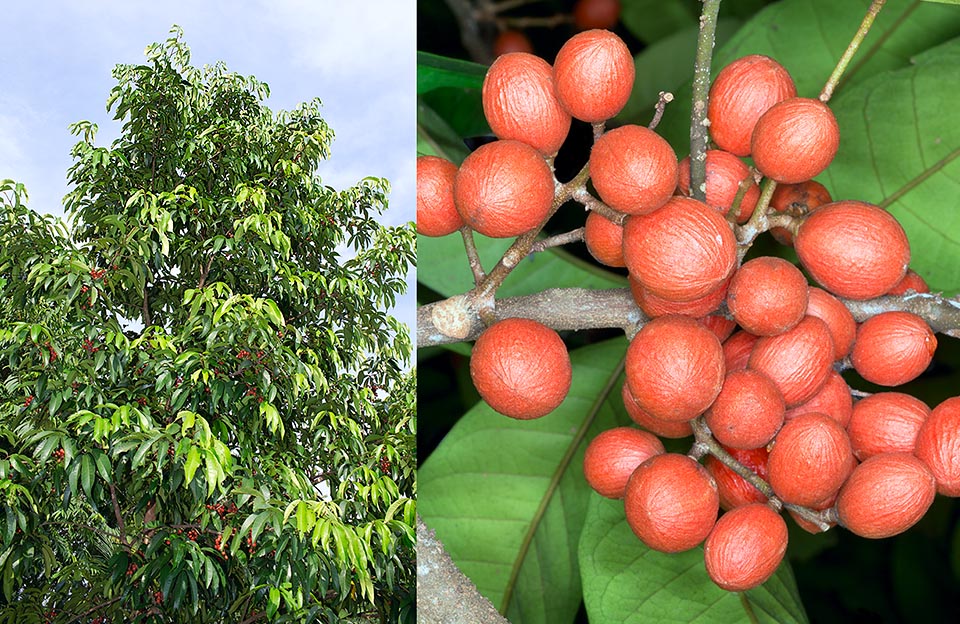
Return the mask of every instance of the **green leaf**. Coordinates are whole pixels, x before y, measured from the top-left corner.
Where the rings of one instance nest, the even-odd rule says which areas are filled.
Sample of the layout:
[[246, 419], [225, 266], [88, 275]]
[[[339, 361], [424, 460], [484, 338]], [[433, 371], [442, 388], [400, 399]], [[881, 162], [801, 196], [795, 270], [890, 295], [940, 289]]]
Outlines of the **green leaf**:
[[433, 109], [420, 99], [418, 99], [417, 138], [417, 155], [432, 155], [439, 156], [459, 165], [469, 153], [462, 137]]
[[266, 610], [267, 619], [272, 619], [278, 610], [280, 605], [280, 590], [276, 587], [270, 587], [268, 594], [268, 602]]
[[82, 488], [88, 499], [92, 499], [92, 486], [94, 481], [96, 468], [92, 459], [89, 454], [84, 454], [81, 458], [80, 483]]
[[636, 0], [623, 3], [620, 19], [629, 31], [640, 40], [646, 43], [651, 44], [680, 30], [697, 26], [699, 14], [694, 4], [680, 0]]
[[[572, 352], [574, 374], [572, 387], [566, 401], [551, 414], [533, 421], [519, 421], [497, 414], [485, 404], [477, 404], [457, 424], [425, 462], [419, 473], [419, 512], [440, 538], [462, 571], [474, 581], [480, 591], [498, 607], [508, 600], [506, 615], [515, 624], [571, 622], [581, 602], [576, 547], [586, 511], [589, 489], [581, 473], [584, 442], [601, 430], [614, 425], [618, 413], [622, 413], [618, 381], [626, 343], [617, 339]], [[507, 598], [507, 594], [524, 597], [522, 601]]]
[[761, 623], [780, 624], [808, 622], [788, 563], [782, 564], [773, 577], [760, 587], [743, 593], [732, 593], [719, 588], [710, 580], [703, 563], [703, 551], [701, 547], [680, 553], [661, 553], [648, 548], [635, 536], [626, 521], [622, 501], [606, 499], [592, 492], [579, 547], [580, 568], [586, 608], [591, 622], [621, 622], [625, 624], [660, 622], [708, 623], [713, 622], [756, 624]]
[[266, 299], [264, 302], [264, 309], [270, 321], [275, 325], [279, 327], [285, 326], [285, 322], [282, 314], [276, 302], [271, 299]]
[[454, 87], [466, 89], [481, 89], [487, 69], [485, 65], [441, 56], [425, 52], [417, 51], [417, 93], [422, 94], [441, 87]]
[[184, 486], [187, 487], [192, 480], [200, 464], [201, 459], [199, 450], [196, 446], [191, 446], [187, 454], [184, 466]]

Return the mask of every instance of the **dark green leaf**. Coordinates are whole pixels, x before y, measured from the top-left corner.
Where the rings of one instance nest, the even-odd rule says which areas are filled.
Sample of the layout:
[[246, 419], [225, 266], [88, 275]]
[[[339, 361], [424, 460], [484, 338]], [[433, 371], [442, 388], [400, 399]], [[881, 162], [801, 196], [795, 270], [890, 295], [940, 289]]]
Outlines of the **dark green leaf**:
[[417, 93], [421, 94], [442, 87], [454, 87], [468, 89], [481, 89], [487, 67], [476, 63], [441, 56], [425, 52], [417, 52]]

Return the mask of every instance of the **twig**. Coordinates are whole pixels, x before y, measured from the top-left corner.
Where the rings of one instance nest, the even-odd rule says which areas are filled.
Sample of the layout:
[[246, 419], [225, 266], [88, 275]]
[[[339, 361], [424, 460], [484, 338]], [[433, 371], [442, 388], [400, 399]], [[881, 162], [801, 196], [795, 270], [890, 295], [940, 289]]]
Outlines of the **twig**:
[[694, 72], [690, 136], [691, 196], [700, 201], [705, 201], [706, 153], [709, 123], [707, 116], [710, 81], [710, 69], [714, 44], [715, 32], [720, 0], [704, 0], [702, 13], [700, 18]]
[[618, 225], [623, 225], [628, 215], [615, 210], [591, 195], [584, 185], [575, 189], [571, 194], [571, 198], [585, 206], [590, 211], [599, 213], [610, 221]]
[[474, 277], [474, 281], [475, 285], [479, 285], [484, 279], [485, 275], [473, 235], [473, 230], [465, 224], [460, 230], [469, 264]]
[[114, 514], [118, 524], [119, 534], [118, 538], [123, 546], [129, 546], [125, 530], [125, 524], [119, 505], [114, 484], [110, 482], [109, 488]]
[[556, 247], [571, 243], [580, 242], [584, 241], [584, 234], [585, 228], [581, 227], [566, 233], [553, 236], [539, 240], [531, 247], [530, 254], [538, 253], [546, 250], [550, 248]]
[[649, 129], [654, 130], [659, 124], [664, 113], [666, 105], [674, 100], [673, 93], [661, 91], [659, 94], [658, 101], [655, 107], [655, 114], [648, 126]]
[[444, 0], [458, 22], [462, 44], [474, 61], [484, 64], [490, 64], [493, 59], [492, 51], [485, 41], [481, 33], [481, 22], [477, 19], [478, 12], [469, 0]]
[[569, 14], [565, 14], [559, 13], [551, 16], [539, 17], [502, 17], [497, 20], [498, 24], [506, 27], [520, 29], [535, 27], [539, 27], [552, 28], [565, 23], [572, 23], [574, 18]]
[[831, 74], [819, 96], [819, 100], [825, 103], [829, 101], [836, 87], [850, 62], [868, 33], [877, 15], [885, 3], [885, 0], [873, 0], [859, 28]]

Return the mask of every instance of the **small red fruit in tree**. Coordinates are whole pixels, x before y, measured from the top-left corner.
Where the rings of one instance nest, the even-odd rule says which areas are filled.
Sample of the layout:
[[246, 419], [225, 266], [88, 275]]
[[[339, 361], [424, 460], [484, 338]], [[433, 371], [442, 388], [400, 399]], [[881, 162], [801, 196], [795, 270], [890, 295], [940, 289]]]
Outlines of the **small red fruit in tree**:
[[702, 297], [689, 301], [679, 302], [666, 299], [653, 294], [648, 290], [633, 276], [629, 274], [628, 281], [633, 297], [639, 308], [648, 316], [652, 318], [669, 314], [679, 314], [695, 318], [700, 318], [716, 311], [726, 296], [729, 284], [729, 279], [720, 286]]
[[918, 274], [909, 268], [903, 278], [889, 291], [885, 294], [896, 296], [905, 294], [909, 291], [913, 291], [919, 293], [930, 293], [929, 287], [923, 278]]
[[591, 211], [587, 216], [584, 228], [584, 241], [590, 254], [600, 263], [612, 267], [625, 267], [622, 242], [623, 234], [623, 226], [611, 221], [599, 213]]
[[808, 315], [795, 327], [780, 335], [761, 337], [755, 344], [748, 361], [748, 367], [762, 372], [772, 379], [782, 393], [787, 409], [792, 408], [812, 398], [825, 383], [830, 372], [834, 349], [829, 330], [822, 320]]
[[862, 399], [855, 404], [852, 411], [852, 416], [847, 428], [854, 454], [861, 461], [882, 453], [901, 452], [914, 453], [918, 434], [931, 412], [930, 408], [922, 401], [908, 394], [896, 392], [880, 392]]
[[925, 463], [932, 472], [936, 480], [938, 493], [951, 497], [960, 497], [960, 397], [952, 397], [936, 406], [921, 428], [917, 436], [915, 455]]
[[849, 200], [824, 205], [811, 213], [798, 230], [795, 248], [801, 262], [813, 278], [826, 289], [837, 296], [858, 300], [874, 298], [886, 293], [903, 278], [910, 260], [910, 247], [904, 230], [894, 217], [882, 209], [864, 202]]
[[821, 173], [832, 161], [839, 146], [839, 127], [833, 113], [827, 105], [817, 99], [805, 98], [791, 98], [774, 105], [760, 117], [754, 129], [751, 144], [752, 157], [755, 165], [765, 176], [782, 183], [799, 183], [810, 179]]
[[749, 369], [743, 369], [728, 373], [718, 396], [705, 415], [705, 420], [717, 441], [726, 446], [739, 449], [752, 449], [764, 446], [771, 441], [784, 422], [784, 405], [782, 395], [773, 382], [765, 374]]
[[640, 408], [656, 418], [681, 422], [688, 421], [702, 413], [713, 403], [720, 391], [724, 377], [723, 353], [720, 343], [714, 334], [693, 319], [678, 315], [666, 315], [649, 321], [631, 341], [626, 354], [626, 378], [635, 401]]
[[574, 35], [560, 49], [554, 63], [554, 73], [558, 96], [565, 109], [574, 117], [589, 123], [601, 122], [611, 118], [622, 110], [632, 91], [635, 75], [635, 66], [633, 57], [625, 43], [615, 34], [607, 30], [593, 29]]
[[691, 436], [693, 432], [689, 421], [671, 421], [655, 418], [641, 408], [636, 402], [630, 389], [629, 384], [625, 382], [622, 386], [622, 398], [629, 417], [638, 425], [662, 438], [677, 439]]
[[541, 58], [528, 53], [512, 53], [498, 57], [487, 71], [482, 88], [482, 103], [484, 114], [493, 132], [498, 138], [519, 140], [535, 148], [547, 157], [557, 153], [567, 136], [572, 118], [562, 107], [556, 97], [551, 66]]
[[496, 58], [506, 54], [513, 53], [523, 53], [534, 54], [534, 48], [530, 40], [523, 32], [515, 30], [505, 30], [498, 35], [493, 45], [493, 53]]
[[722, 347], [724, 355], [725, 365], [727, 372], [746, 368], [753, 349], [759, 337], [741, 330], [732, 334], [728, 339], [723, 342]]
[[862, 537], [876, 539], [886, 538], [902, 533], [918, 522], [931, 506], [936, 494], [936, 484], [933, 474], [923, 462], [910, 453], [884, 453], [867, 459], [854, 470], [840, 491], [836, 504], [840, 523], [850, 531]]
[[651, 457], [665, 452], [662, 442], [651, 433], [630, 427], [618, 427], [603, 432], [594, 438], [587, 447], [584, 457], [583, 464], [585, 478], [591, 487], [602, 496], [613, 499], [623, 498], [628, 480], [638, 466]]
[[720, 587], [728, 591], [745, 591], [760, 585], [770, 578], [779, 566], [786, 551], [788, 536], [786, 524], [782, 517], [767, 505], [762, 503], [753, 503], [727, 512], [719, 519], [704, 544], [705, 565], [709, 576]]
[[613, 28], [619, 19], [621, 8], [620, 0], [578, 0], [573, 9], [573, 18], [575, 26], [580, 30]]
[[[768, 500], [756, 487], [725, 465], [713, 455], [708, 455], [705, 461], [705, 467], [715, 480], [719, 492], [721, 509], [727, 510], [751, 503], [764, 503]], [[768, 450], [764, 447], [753, 449], [737, 449], [725, 447], [726, 451], [732, 455], [739, 463], [748, 468], [764, 480], [768, 480], [767, 470]]]
[[624, 255], [628, 270], [651, 293], [661, 298], [679, 302], [701, 298], [721, 286], [732, 274], [736, 265], [736, 240], [729, 225], [721, 215], [703, 203], [689, 198], [673, 197], [661, 208], [648, 215], [632, 216], [627, 219], [624, 230]]
[[727, 296], [727, 306], [737, 323], [748, 332], [760, 336], [768, 336], [780, 334], [794, 327], [804, 318], [808, 302], [808, 287], [806, 279], [797, 267], [782, 258], [767, 256], [762, 256], [747, 261], [734, 273]]
[[636, 125], [626, 125], [607, 132], [598, 139], [592, 148], [589, 161], [590, 175], [595, 188], [603, 201], [616, 210], [629, 214], [648, 214], [663, 206], [672, 196], [677, 184], [678, 164], [675, 152], [666, 140], [648, 128]]
[[719, 507], [719, 497], [716, 486], [709, 474], [701, 465], [688, 456], [671, 453], [666, 453], [652, 457], [639, 466], [628, 482], [625, 494], [624, 503], [627, 521], [633, 531], [648, 547], [661, 552], [681, 552], [695, 547], [705, 539], [715, 524]]
[[850, 474], [856, 464], [846, 432], [837, 422], [824, 414], [808, 413], [796, 417], [785, 423], [775, 440], [768, 459], [769, 482], [775, 493], [785, 502], [808, 507], [815, 507], [837, 493]]
[[733, 61], [720, 71], [710, 88], [708, 110], [711, 137], [721, 149], [742, 157], [750, 155], [752, 134], [759, 117], [776, 103], [796, 96], [797, 91], [789, 72], [775, 60], [763, 55], [749, 55]]
[[544, 416], [559, 406], [569, 391], [572, 375], [571, 365], [566, 346], [554, 330], [530, 319], [508, 318], [496, 323], [483, 332], [475, 343], [470, 361], [470, 372], [475, 386], [481, 397], [496, 411], [513, 418], [525, 420]]
[[888, 311], [869, 318], [858, 327], [856, 340], [851, 353], [851, 360], [858, 373], [870, 382], [886, 386], [897, 386], [911, 381], [924, 372], [931, 362], [937, 346], [936, 336], [927, 323], [915, 314], [899, 311]]
[[[776, 187], [770, 202], [770, 207], [780, 212], [797, 212], [801, 214], [809, 212], [822, 205], [833, 202], [832, 198], [826, 188], [821, 184], [813, 180], [808, 180], [795, 184], [781, 184]], [[791, 246], [793, 245], [793, 236], [787, 229], [780, 227], [775, 227], [770, 230], [771, 235], [781, 244]]]
[[848, 308], [835, 297], [822, 289], [815, 287], [810, 287], [808, 291], [808, 299], [807, 314], [819, 318], [825, 322], [830, 332], [834, 345], [834, 360], [840, 360], [848, 355], [852, 347], [856, 336], [857, 324]]
[[454, 183], [454, 197], [457, 209], [466, 224], [481, 234], [496, 238], [503, 238], [517, 236], [539, 227], [549, 214], [554, 195], [554, 180], [552, 172], [541, 154], [525, 143], [513, 140], [500, 140], [481, 146], [465, 159], [456, 175]]
[[827, 379], [819, 391], [807, 401], [787, 411], [784, 416], [785, 420], [789, 420], [796, 416], [810, 412], [822, 413], [834, 419], [843, 427], [847, 427], [853, 411], [853, 399], [849, 387], [841, 375], [832, 369], [828, 374]]
[[700, 323], [712, 331], [718, 338], [722, 342], [729, 338], [738, 327], [735, 322], [722, 316], [714, 315], [709, 315], [699, 319]]
[[[738, 223], [745, 223], [750, 217], [755, 207], [760, 194], [759, 189], [748, 166], [732, 153], [721, 150], [706, 150], [706, 203], [718, 211], [726, 217], [732, 209], [742, 184], [746, 185], [746, 189], [739, 204], [739, 208], [735, 216]], [[679, 168], [678, 188], [681, 194], [690, 196], [690, 160], [689, 156], [680, 161]]]
[[458, 230], [464, 224], [454, 202], [453, 185], [457, 170], [457, 166], [448, 160], [434, 156], [419, 156], [417, 160], [417, 233], [427, 236], [445, 236]]

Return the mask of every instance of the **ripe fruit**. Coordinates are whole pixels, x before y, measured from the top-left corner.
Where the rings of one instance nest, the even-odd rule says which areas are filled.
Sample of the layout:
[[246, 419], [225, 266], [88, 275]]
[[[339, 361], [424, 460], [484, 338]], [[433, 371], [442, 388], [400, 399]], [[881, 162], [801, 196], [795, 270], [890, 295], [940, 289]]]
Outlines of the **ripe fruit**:
[[555, 331], [535, 321], [521, 318], [509, 318], [498, 322], [487, 329], [475, 342], [470, 363], [471, 377], [480, 396], [496, 411], [513, 418], [525, 420], [544, 416], [561, 404], [569, 390], [572, 376], [570, 359], [563, 341]]
[[701, 465], [688, 456], [671, 453], [666, 453], [652, 457], [639, 466], [628, 482], [624, 499], [626, 518], [634, 533], [650, 548], [663, 552], [681, 552], [695, 547], [705, 539], [715, 524], [719, 507], [719, 495], [711, 477]]
[[787, 70], [773, 59], [760, 55], [749, 55], [733, 61], [720, 71], [710, 88], [708, 110], [711, 137], [720, 148], [739, 156], [749, 156], [751, 149], [751, 136], [759, 117], [777, 102], [797, 96], [796, 88]]
[[544, 159], [534, 148], [516, 140], [502, 140], [483, 145], [468, 156], [461, 165], [454, 182], [454, 197], [457, 209], [466, 224], [481, 234], [496, 238], [517, 236], [540, 226], [549, 213], [554, 198], [554, 180], [552, 172]]
[[584, 241], [590, 254], [599, 262], [607, 266], [618, 267], [625, 267], [622, 242], [623, 236], [623, 226], [611, 221], [599, 213], [591, 211], [586, 218], [584, 229]]
[[880, 208], [864, 202], [848, 200], [825, 205], [812, 212], [798, 230], [795, 247], [801, 263], [818, 283], [837, 296], [860, 300], [877, 297], [889, 291], [903, 278], [910, 260], [910, 247], [904, 230], [893, 216]]
[[780, 334], [796, 326], [805, 316], [808, 300], [808, 286], [805, 278], [797, 267], [782, 258], [763, 256], [748, 260], [734, 273], [727, 296], [727, 306], [737, 323], [748, 332], [760, 336], [767, 336]]
[[834, 350], [829, 331], [825, 323], [816, 317], [805, 316], [797, 326], [781, 335], [762, 337], [755, 344], [748, 361], [748, 367], [762, 372], [772, 379], [782, 393], [787, 408], [792, 408], [812, 398], [824, 384], [829, 374]]
[[[808, 180], [795, 184], [781, 184], [776, 187], [770, 202], [770, 206], [779, 212], [793, 211], [803, 213], [809, 212], [822, 205], [833, 202], [832, 198], [826, 188], [821, 184], [813, 180]], [[775, 227], [770, 230], [771, 235], [781, 244], [791, 246], [793, 245], [793, 236], [787, 229], [780, 227]]]
[[930, 408], [922, 401], [910, 395], [897, 392], [881, 392], [862, 399], [854, 405], [851, 418], [847, 428], [854, 454], [861, 461], [882, 453], [899, 452], [914, 453], [918, 434], [931, 412]]
[[640, 309], [648, 316], [652, 318], [668, 314], [680, 314], [694, 318], [701, 318], [717, 310], [725, 298], [728, 289], [729, 281], [724, 282], [721, 286], [701, 297], [690, 301], [679, 302], [668, 300], [653, 294], [648, 290], [633, 276], [629, 274], [628, 281], [634, 299]]
[[809, 287], [808, 296], [807, 314], [819, 318], [825, 322], [830, 332], [834, 345], [834, 360], [841, 360], [849, 354], [856, 336], [857, 324], [848, 308], [835, 297], [822, 289], [815, 287]]
[[[705, 467], [715, 480], [720, 497], [720, 506], [725, 510], [756, 502], [766, 503], [767, 499], [760, 491], [745, 479], [729, 468], [712, 455], [708, 455], [705, 461]], [[726, 451], [732, 455], [739, 463], [751, 470], [764, 480], [768, 480], [767, 468], [768, 452], [766, 447], [745, 450], [724, 447]]]
[[723, 342], [722, 347], [724, 355], [725, 367], [728, 372], [735, 370], [746, 368], [753, 349], [759, 337], [742, 330], [736, 332]]
[[728, 373], [718, 396], [705, 415], [706, 422], [717, 441], [726, 446], [739, 449], [752, 449], [764, 446], [771, 441], [784, 422], [784, 405], [782, 396], [774, 383], [765, 374], [749, 369], [743, 369]]
[[771, 577], [781, 563], [787, 547], [787, 527], [782, 517], [767, 505], [762, 503], [753, 503], [727, 512], [719, 519], [704, 544], [705, 565], [710, 578], [720, 587], [729, 591], [744, 591], [759, 586]]
[[663, 207], [648, 215], [632, 216], [627, 219], [624, 229], [624, 256], [628, 270], [650, 293], [665, 299], [681, 302], [703, 297], [722, 285], [733, 272], [736, 264], [736, 240], [728, 224], [721, 215], [703, 203], [689, 198], [673, 197]]
[[859, 374], [869, 381], [883, 386], [896, 386], [909, 382], [924, 372], [931, 362], [937, 346], [936, 335], [922, 318], [909, 312], [890, 311], [881, 313], [868, 319], [859, 326], [856, 339], [851, 354], [851, 361]]
[[534, 54], [534, 49], [532, 43], [524, 33], [516, 30], [507, 30], [500, 33], [494, 42], [493, 47], [493, 53], [496, 58], [509, 53], [523, 53]]
[[933, 474], [921, 460], [908, 453], [884, 453], [867, 459], [854, 470], [840, 492], [837, 501], [837, 510], [842, 526], [862, 537], [877, 539], [894, 536], [910, 528], [926, 513], [933, 501], [936, 493], [936, 485]]
[[643, 410], [636, 402], [630, 389], [629, 384], [625, 382], [622, 386], [622, 398], [629, 417], [638, 425], [662, 438], [677, 439], [692, 436], [692, 429], [689, 421], [671, 421], [655, 418]]
[[626, 125], [607, 132], [598, 139], [591, 150], [589, 163], [591, 179], [601, 199], [614, 209], [629, 214], [647, 214], [663, 206], [672, 195], [677, 183], [678, 165], [675, 153], [669, 143], [653, 131], [643, 126]]
[[575, 26], [579, 30], [598, 29], [608, 29], [613, 27], [619, 19], [621, 8], [620, 0], [578, 0], [573, 9], [573, 17]]
[[837, 422], [824, 414], [810, 413], [798, 416], [784, 424], [777, 436], [769, 455], [768, 464], [769, 483], [777, 495], [785, 502], [810, 507], [816, 506], [835, 494], [846, 480], [856, 463], [846, 432]]
[[626, 378], [635, 401], [640, 408], [656, 418], [672, 421], [687, 421], [702, 413], [713, 403], [720, 391], [724, 376], [723, 354], [719, 341], [713, 333], [691, 318], [678, 315], [666, 315], [648, 322], [633, 339], [628, 348], [626, 358]]
[[666, 452], [662, 443], [654, 434], [631, 427], [619, 427], [602, 432], [591, 441], [586, 450], [583, 461], [584, 475], [590, 486], [601, 495], [613, 499], [623, 498], [628, 480], [637, 467], [652, 456]]
[[434, 156], [419, 156], [417, 160], [417, 233], [427, 236], [444, 236], [456, 231], [464, 224], [456, 208], [453, 193], [454, 179], [457, 173], [457, 166], [448, 160]]
[[625, 43], [614, 33], [604, 30], [595, 29], [582, 32], [569, 39], [560, 49], [554, 63], [554, 74], [558, 97], [565, 108], [573, 117], [589, 123], [601, 122], [613, 117], [624, 107], [631, 93], [635, 76], [635, 66], [633, 57]]
[[929, 287], [921, 276], [909, 268], [903, 278], [889, 291], [885, 294], [897, 296], [905, 294], [911, 290], [917, 293], [929, 293]]
[[847, 427], [853, 411], [853, 402], [850, 389], [841, 375], [832, 369], [828, 375], [826, 380], [821, 388], [815, 395], [805, 402], [787, 411], [784, 416], [785, 420], [789, 420], [798, 415], [810, 412], [819, 412], [831, 417], [843, 427]]
[[760, 117], [754, 129], [751, 142], [751, 151], [755, 166], [766, 176], [781, 183], [799, 183], [810, 179], [824, 171], [833, 159], [839, 146], [839, 128], [834, 115], [827, 105], [815, 99], [805, 98], [791, 98], [774, 105]]
[[[755, 182], [748, 166], [733, 154], [722, 150], [706, 150], [706, 203], [726, 217], [730, 212], [734, 204], [742, 183], [747, 185], [741, 200], [735, 218], [738, 223], [745, 223], [751, 216], [760, 194], [759, 187]], [[685, 196], [690, 196], [690, 160], [689, 156], [680, 161], [679, 168], [678, 190]]]
[[917, 436], [915, 455], [925, 463], [936, 479], [938, 493], [952, 497], [960, 496], [960, 397], [954, 397], [946, 400], [933, 409]]
[[567, 136], [571, 122], [570, 116], [562, 107], [556, 97], [551, 66], [541, 58], [528, 53], [513, 53], [499, 56], [487, 71], [482, 88], [482, 103], [484, 114], [494, 134], [501, 139], [514, 139], [529, 144], [547, 157], [557, 153]]

